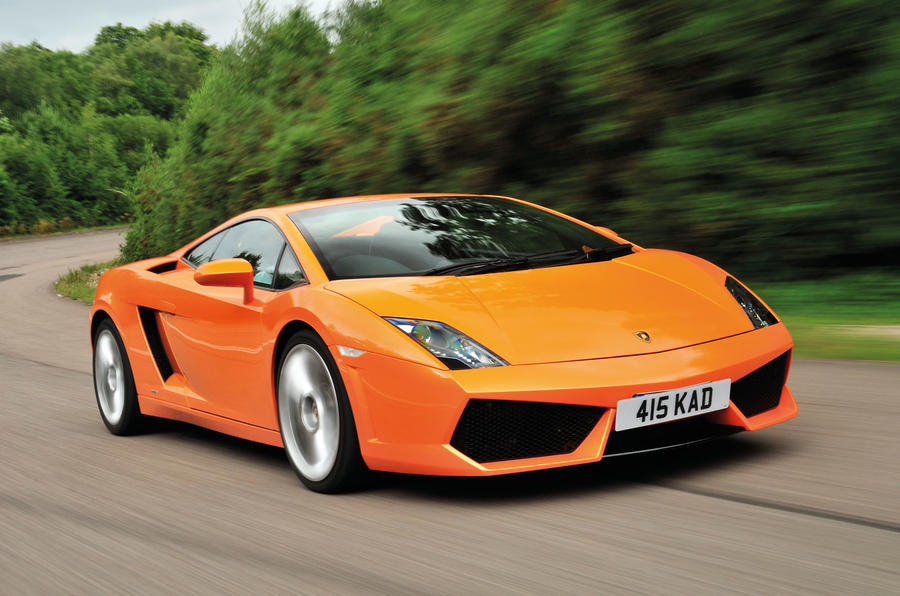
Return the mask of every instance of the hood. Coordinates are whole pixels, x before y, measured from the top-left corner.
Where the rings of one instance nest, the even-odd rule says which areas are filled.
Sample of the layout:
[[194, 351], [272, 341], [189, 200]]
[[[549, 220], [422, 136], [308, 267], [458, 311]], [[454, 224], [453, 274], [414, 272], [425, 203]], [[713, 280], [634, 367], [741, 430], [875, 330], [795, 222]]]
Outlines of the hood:
[[[406, 277], [330, 281], [325, 287], [361, 304], [380, 316], [436, 320], [454, 327], [513, 364], [528, 364], [645, 354], [698, 344], [752, 330], [752, 324], [724, 286], [725, 273], [699, 259], [670, 251], [646, 250], [610, 261], [468, 276]], [[650, 341], [639, 339], [637, 332], [649, 333]]]

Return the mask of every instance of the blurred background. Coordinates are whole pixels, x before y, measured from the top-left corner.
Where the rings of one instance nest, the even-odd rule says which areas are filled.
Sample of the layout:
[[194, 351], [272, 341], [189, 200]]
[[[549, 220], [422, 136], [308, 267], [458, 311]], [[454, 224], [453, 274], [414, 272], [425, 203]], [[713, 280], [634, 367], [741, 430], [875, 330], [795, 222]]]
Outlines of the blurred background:
[[[184, 585], [189, 594], [721, 594], [900, 594], [900, 434], [900, 364], [868, 361], [900, 359], [900, 3], [895, 0], [690, 1], [584, 0], [389, 0], [366, 2], [276, 0], [249, 8], [240, 27], [241, 0], [0, 0], [0, 64], [0, 235], [7, 238], [113, 226], [88, 233], [0, 242], [0, 594], [171, 594]], [[607, 226], [641, 246], [686, 250], [712, 260], [749, 284], [785, 321], [795, 340], [789, 383], [800, 405], [800, 416], [786, 424], [706, 445], [531, 474], [471, 480], [388, 476], [366, 491], [339, 497], [303, 490], [279, 450], [178, 423], [165, 423], [137, 437], [110, 438], [93, 407], [86, 306], [58, 298], [49, 287], [64, 269], [55, 291], [91, 303], [99, 274], [116, 263], [169, 252], [236, 213], [259, 206], [354, 194], [417, 191], [509, 194]]]
[[83, 52], [51, 51], [38, 43], [0, 46], [0, 234], [14, 235], [120, 223], [131, 225], [121, 258], [133, 260], [169, 252], [232, 215], [254, 207], [344, 195], [423, 191], [505, 194], [540, 203], [612, 229], [639, 245], [688, 251], [710, 259], [750, 283], [788, 321], [803, 355], [900, 360], [900, 183], [900, 3], [874, 0], [718, 2], [714, 1], [384, 0], [341, 2], [325, 12], [304, 7], [275, 11], [257, 3], [247, 10], [242, 31], [230, 45], [213, 45], [197, 24], [164, 22], [140, 28], [110, 23]]

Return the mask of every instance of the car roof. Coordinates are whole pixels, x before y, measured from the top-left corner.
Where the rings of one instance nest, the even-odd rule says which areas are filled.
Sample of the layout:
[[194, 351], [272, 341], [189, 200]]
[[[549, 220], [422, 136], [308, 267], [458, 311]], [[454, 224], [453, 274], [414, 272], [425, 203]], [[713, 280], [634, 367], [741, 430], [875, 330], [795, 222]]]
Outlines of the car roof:
[[362, 195], [315, 200], [272, 207], [257, 209], [241, 215], [287, 214], [327, 206], [402, 198], [449, 197], [477, 197], [488, 196], [502, 198], [497, 195], [483, 195], [460, 193], [397, 193], [393, 194]]

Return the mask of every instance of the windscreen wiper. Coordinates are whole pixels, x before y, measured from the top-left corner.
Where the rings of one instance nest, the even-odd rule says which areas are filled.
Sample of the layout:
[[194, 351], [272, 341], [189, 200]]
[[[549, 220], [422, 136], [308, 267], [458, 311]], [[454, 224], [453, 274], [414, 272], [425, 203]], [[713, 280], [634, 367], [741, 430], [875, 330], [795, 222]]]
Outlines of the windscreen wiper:
[[457, 263], [438, 267], [425, 271], [420, 275], [427, 276], [450, 275], [470, 275], [474, 274], [501, 271], [512, 268], [522, 268], [528, 265], [528, 258], [524, 257], [502, 257], [487, 260], [471, 261], [461, 263]]
[[556, 264], [575, 264], [581, 262], [592, 262], [612, 259], [632, 252], [632, 244], [622, 244], [609, 247], [596, 249], [590, 248], [560, 250], [520, 257], [502, 257], [485, 260], [471, 261], [440, 266], [424, 272], [420, 275], [427, 276], [450, 275], [466, 275], [545, 266]]
[[608, 260], [633, 253], [633, 245], [627, 243], [601, 248], [596, 248], [584, 247], [581, 249], [573, 249], [565, 251], [559, 251], [535, 255], [528, 257], [529, 263], [575, 264], [581, 262], [592, 262]]

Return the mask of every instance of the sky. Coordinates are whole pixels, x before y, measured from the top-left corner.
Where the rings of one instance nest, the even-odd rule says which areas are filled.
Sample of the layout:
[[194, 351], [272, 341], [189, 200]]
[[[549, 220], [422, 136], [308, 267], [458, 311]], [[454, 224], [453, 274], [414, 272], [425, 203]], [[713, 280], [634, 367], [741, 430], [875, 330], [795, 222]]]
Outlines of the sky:
[[[230, 42], [238, 31], [242, 20], [243, 9], [251, 0], [0, 0], [0, 42], [11, 42], [17, 45], [30, 44], [33, 40], [52, 50], [66, 49], [75, 52], [80, 52], [90, 46], [102, 27], [120, 22], [127, 26], [142, 28], [153, 22], [188, 21], [204, 30], [212, 43], [222, 46]], [[340, 4], [339, 0], [306, 0], [305, 4], [317, 15]], [[268, 0], [269, 8], [281, 12], [302, 2], [304, 0]]]

